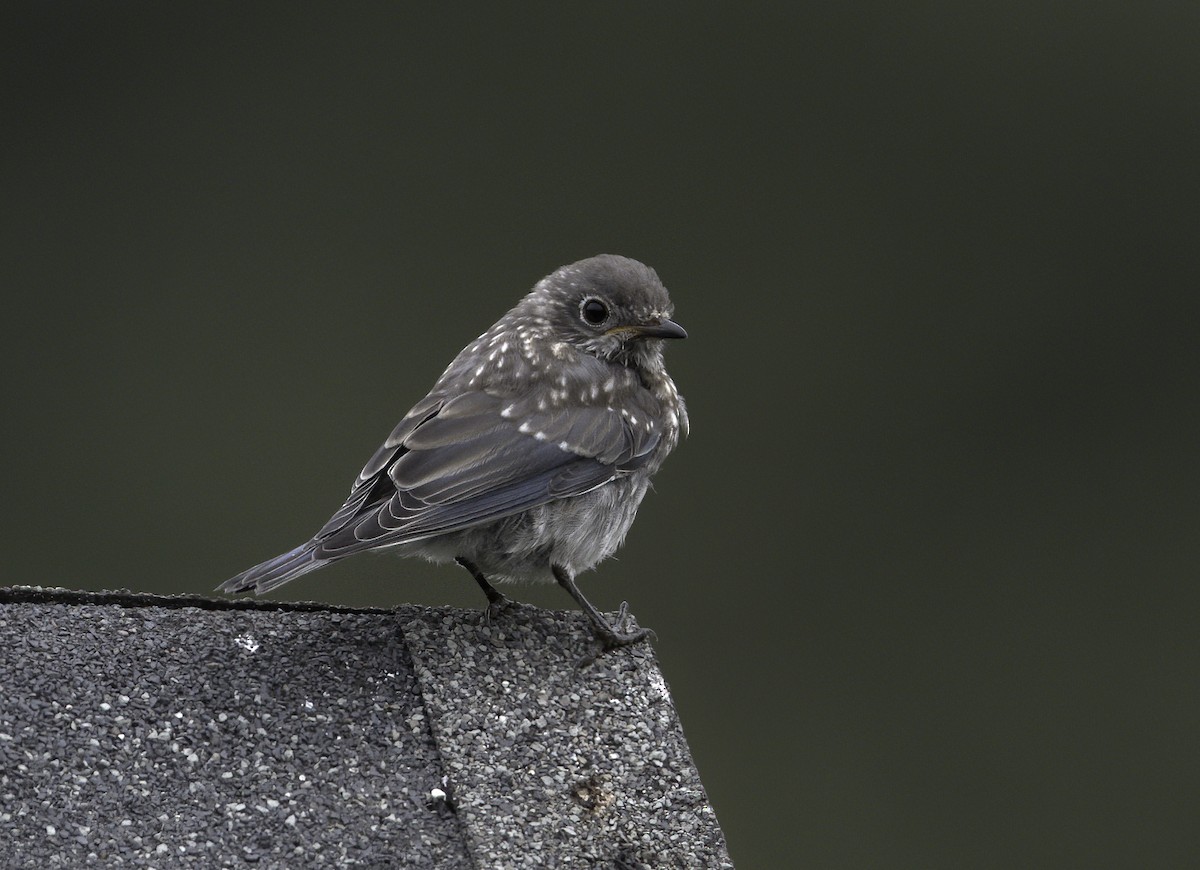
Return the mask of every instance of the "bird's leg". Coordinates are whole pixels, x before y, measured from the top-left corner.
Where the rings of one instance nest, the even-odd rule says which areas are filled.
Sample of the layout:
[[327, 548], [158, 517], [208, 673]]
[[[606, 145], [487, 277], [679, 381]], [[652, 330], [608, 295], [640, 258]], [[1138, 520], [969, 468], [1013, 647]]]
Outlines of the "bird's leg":
[[461, 557], [456, 557], [455, 561], [471, 574], [483, 591], [489, 602], [484, 614], [484, 623], [489, 623], [496, 618], [506, 609], [512, 605], [512, 601], [493, 586], [479, 568], [473, 562]]
[[579, 605], [591, 623], [595, 635], [607, 650], [628, 645], [654, 635], [650, 629], [642, 628], [632, 631], [628, 631], [628, 602], [622, 602], [616, 624], [610, 623], [600, 611], [586, 599], [575, 583], [570, 573], [560, 565], [552, 564], [551, 569], [558, 582]]

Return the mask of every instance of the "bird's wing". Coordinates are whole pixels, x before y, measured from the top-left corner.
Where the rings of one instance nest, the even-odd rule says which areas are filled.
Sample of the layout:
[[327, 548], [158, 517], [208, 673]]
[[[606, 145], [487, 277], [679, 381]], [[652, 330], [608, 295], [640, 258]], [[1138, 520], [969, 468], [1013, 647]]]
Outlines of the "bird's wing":
[[446, 403], [445, 398], [430, 394], [410, 410], [368, 461], [353, 483], [348, 499], [314, 536], [317, 540], [325, 538], [345, 527], [354, 518], [362, 514], [367, 506], [391, 494], [387, 477], [381, 473], [401, 452], [404, 439], [423, 423], [436, 416]]
[[642, 465], [659, 441], [648, 394], [626, 397], [624, 414], [605, 404], [541, 407], [529, 400], [515, 401], [481, 392], [469, 392], [450, 399], [431, 397], [415, 407], [363, 469], [348, 500], [317, 535], [320, 558], [336, 558], [360, 550], [415, 541], [489, 522], [554, 500], [582, 494]]

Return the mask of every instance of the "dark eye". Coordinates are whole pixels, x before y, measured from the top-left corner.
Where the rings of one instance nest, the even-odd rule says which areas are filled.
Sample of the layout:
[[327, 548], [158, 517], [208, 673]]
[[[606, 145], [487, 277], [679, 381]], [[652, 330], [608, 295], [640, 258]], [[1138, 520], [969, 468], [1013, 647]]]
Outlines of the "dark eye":
[[592, 298], [584, 301], [581, 307], [581, 312], [583, 317], [589, 324], [598, 325], [604, 322], [608, 317], [609, 312], [607, 307], [602, 301]]

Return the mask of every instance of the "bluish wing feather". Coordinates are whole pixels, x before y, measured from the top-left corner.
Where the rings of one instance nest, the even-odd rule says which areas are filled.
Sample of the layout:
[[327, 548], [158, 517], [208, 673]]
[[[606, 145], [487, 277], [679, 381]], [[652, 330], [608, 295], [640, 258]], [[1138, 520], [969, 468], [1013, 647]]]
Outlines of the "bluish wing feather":
[[[400, 493], [339, 533], [321, 542], [318, 554], [320, 558], [338, 558], [363, 550], [422, 540], [510, 516], [551, 500], [579, 493], [554, 485], [562, 469], [555, 469], [475, 497], [432, 507], [422, 504], [413, 505], [408, 493]], [[613, 478], [613, 470], [590, 459], [573, 461], [567, 475], [580, 494]]]
[[[425, 414], [417, 423], [400, 425], [363, 472], [374, 471], [374, 477], [360, 480], [348, 500], [317, 536], [319, 558], [337, 558], [362, 550], [405, 543], [493, 521], [551, 501], [587, 492], [637, 465], [659, 439], [656, 432], [635, 432], [621, 415], [601, 405], [553, 409], [546, 412], [518, 416], [504, 399], [475, 391], [444, 402], [424, 401], [406, 420]], [[386, 461], [380, 461], [385, 449], [391, 453]]]

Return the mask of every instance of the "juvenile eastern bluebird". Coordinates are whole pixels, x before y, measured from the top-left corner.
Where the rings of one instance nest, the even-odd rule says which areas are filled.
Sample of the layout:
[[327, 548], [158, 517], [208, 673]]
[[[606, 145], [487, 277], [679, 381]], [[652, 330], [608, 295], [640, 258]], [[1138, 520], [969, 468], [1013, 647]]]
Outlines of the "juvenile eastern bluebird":
[[472, 574], [489, 599], [488, 616], [497, 615], [509, 602], [491, 583], [518, 580], [556, 580], [585, 611], [599, 640], [608, 648], [632, 643], [648, 635], [648, 629], [628, 630], [625, 603], [613, 625], [580, 593], [574, 577], [612, 554], [622, 543], [656, 471], [689, 428], [684, 402], [663, 364], [664, 339], [686, 338], [686, 331], [671, 319], [673, 306], [656, 272], [639, 262], [616, 255], [599, 255], [558, 269], [542, 280], [495, 324], [460, 352], [431, 389], [404, 417], [358, 475], [344, 504], [307, 543], [234, 576], [219, 587], [223, 592], [265, 592], [324, 565], [361, 551], [387, 548], [439, 562], [455, 560]]

